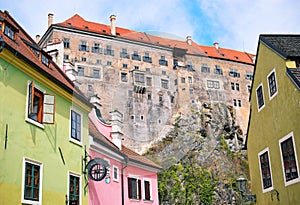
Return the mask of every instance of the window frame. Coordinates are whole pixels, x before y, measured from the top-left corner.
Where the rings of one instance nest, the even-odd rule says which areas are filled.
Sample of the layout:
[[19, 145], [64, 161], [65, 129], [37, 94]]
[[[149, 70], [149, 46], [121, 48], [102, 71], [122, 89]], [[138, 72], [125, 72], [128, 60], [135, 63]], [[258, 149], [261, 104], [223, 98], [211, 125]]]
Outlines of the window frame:
[[[294, 136], [293, 131], [292, 131], [285, 136], [279, 140], [279, 145], [281, 161], [282, 167], [283, 175], [285, 186], [287, 186], [300, 182], [299, 163], [298, 165], [297, 153], [295, 144], [295, 140]], [[288, 182], [286, 179], [285, 172], [285, 168], [283, 159], [282, 152], [281, 144], [291, 138], [292, 140], [292, 142], [295, 160], [295, 165], [297, 169], [297, 171], [298, 177], [290, 180]]]
[[[269, 97], [270, 102], [278, 93], [278, 88], [277, 79], [276, 72], [275, 68], [268, 74], [267, 79], [268, 89]], [[271, 95], [270, 85], [269, 81], [269, 77], [274, 73], [275, 83], [276, 88], [276, 92]]]
[[[39, 205], [42, 204], [42, 193], [43, 187], [42, 189], [43, 181], [43, 165], [42, 163], [35, 160], [30, 159], [26, 157], [23, 158], [22, 176], [22, 190], [21, 203], [24, 204], [35, 204]], [[27, 199], [26, 200], [24, 196], [25, 192], [25, 185], [26, 163], [29, 163], [34, 165], [39, 166], [39, 197], [38, 201]]]
[[[78, 111], [78, 110], [73, 107], [71, 107], [70, 110], [70, 128], [69, 141], [70, 141], [81, 146], [82, 146], [82, 145], [83, 137], [82, 139], [83, 133], [82, 133], [83, 131], [83, 117], [82, 113]], [[72, 112], [74, 112], [79, 115], [80, 115], [80, 138], [78, 141], [77, 139], [72, 137]]]
[[[262, 192], [265, 193], [270, 191], [274, 189], [273, 184], [273, 179], [271, 162], [270, 157], [270, 152], [268, 147], [258, 153], [258, 158], [260, 174], [262, 188]], [[260, 157], [264, 154], [267, 153], [268, 155], [268, 163], [270, 174], [271, 182], [271, 186], [266, 188], [264, 188], [263, 176], [261, 164], [261, 160]]]
[[[145, 178], [143, 180], [143, 185], [142, 187], [143, 191], [142, 193], [143, 201], [147, 201], [152, 202], [153, 200], [152, 186], [152, 182], [151, 179]], [[149, 191], [150, 199], [146, 199], [146, 191], [145, 182], [149, 182]]]
[[[256, 97], [258, 112], [260, 112], [265, 106], [265, 102], [264, 93], [263, 84], [261, 83], [257, 86], [256, 91]], [[259, 106], [258, 92], [257, 94], [257, 92], [260, 87], [261, 87], [262, 90], [263, 104], [260, 108]]]
[[[113, 181], [118, 182], [119, 182], [119, 167], [115, 165], [113, 165], [113, 172], [112, 173], [113, 177]], [[116, 176], [118, 177], [115, 177], [115, 169], [116, 171]]]
[[[44, 128], [44, 124], [54, 124], [55, 122], [55, 112], [56, 100], [56, 96], [51, 94], [47, 94], [45, 90], [40, 87], [41, 86], [36, 85], [34, 81], [28, 81], [27, 84], [26, 106], [25, 112], [25, 120], [30, 123], [35, 125], [41, 128]], [[40, 114], [37, 114], [40, 116], [37, 116], [37, 120], [34, 119], [29, 116], [30, 109], [33, 109], [33, 103], [35, 103], [31, 101], [34, 100], [35, 93], [39, 93], [36, 95], [40, 95], [41, 101], [38, 106], [39, 106]], [[54, 116], [51, 118], [54, 119], [50, 122], [45, 121], [45, 115], [50, 115]], [[47, 105], [53, 106], [53, 111], [51, 112], [46, 112], [46, 108], [45, 110], [46, 105]], [[47, 103], [46, 100], [47, 97], [53, 97], [53, 103]], [[30, 98], [32, 100], [29, 102]], [[28, 108], [31, 107], [32, 107], [32, 108]]]
[[[137, 176], [133, 176], [129, 175], [127, 178], [128, 193], [128, 197], [130, 200], [134, 200], [138, 201], [142, 200], [143, 196], [142, 195], [142, 186], [141, 179]], [[135, 180], [136, 182], [136, 197], [132, 196], [134, 195], [133, 192], [132, 187], [129, 183], [130, 180]], [[131, 187], [131, 191], [130, 189]]]
[[82, 203], [82, 179], [81, 175], [72, 171], [68, 171], [68, 184], [67, 188], [68, 198], [68, 204], [70, 204], [70, 199], [69, 201], [70, 197], [70, 176], [78, 177], [79, 179], [79, 204], [77, 205], [81, 205]]
[[127, 78], [128, 74], [129, 73], [123, 72], [120, 73], [120, 78], [121, 82], [126, 83], [128, 82], [128, 76]]
[[161, 79], [161, 88], [168, 89], [169, 89], [169, 81], [165, 79]]

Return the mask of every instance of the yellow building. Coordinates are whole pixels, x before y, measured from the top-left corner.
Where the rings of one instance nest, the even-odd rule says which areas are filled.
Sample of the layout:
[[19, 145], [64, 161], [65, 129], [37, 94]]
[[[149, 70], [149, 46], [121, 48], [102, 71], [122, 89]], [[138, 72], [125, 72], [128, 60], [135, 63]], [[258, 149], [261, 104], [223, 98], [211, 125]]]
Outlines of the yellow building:
[[251, 111], [248, 130], [247, 144], [252, 191], [257, 197], [257, 204], [300, 204], [300, 178], [299, 171], [300, 147], [300, 126], [299, 122], [300, 110], [300, 70], [299, 66], [300, 60], [300, 35], [261, 35], [259, 39], [252, 89], [250, 99]]

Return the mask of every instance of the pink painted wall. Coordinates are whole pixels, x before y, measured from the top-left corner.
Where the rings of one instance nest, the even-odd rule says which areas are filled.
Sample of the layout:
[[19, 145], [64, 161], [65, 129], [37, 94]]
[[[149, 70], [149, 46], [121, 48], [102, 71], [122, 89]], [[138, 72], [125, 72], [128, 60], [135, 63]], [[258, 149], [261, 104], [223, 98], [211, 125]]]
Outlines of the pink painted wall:
[[[90, 154], [92, 158], [94, 158], [98, 157], [104, 159], [108, 159], [110, 163], [110, 176], [111, 182], [107, 185], [104, 178], [102, 181], [97, 182], [92, 180], [89, 180], [88, 189], [89, 197], [89, 205], [120, 205], [122, 204], [121, 191], [121, 170], [122, 164], [117, 161], [110, 158], [104, 155], [102, 155], [92, 150], [90, 150]], [[117, 166], [119, 169], [119, 181], [117, 182], [113, 180], [113, 165]]]
[[92, 110], [89, 114], [90, 119], [92, 120], [99, 132], [105, 136], [107, 138], [111, 140], [112, 140], [110, 132], [111, 132], [112, 128], [112, 126], [110, 125], [108, 125], [100, 121], [97, 117], [95, 111], [95, 109], [92, 109]]
[[[125, 205], [135, 204], [136, 205], [146, 205], [144, 204], [151, 205], [159, 205], [158, 194], [157, 173], [149, 171], [139, 168], [132, 166], [128, 166], [124, 171], [124, 180], [125, 200]], [[129, 199], [128, 194], [128, 183], [127, 178], [129, 177], [137, 177], [141, 179], [142, 187], [141, 185], [142, 199], [140, 200], [135, 200]], [[151, 194], [152, 202], [142, 200], [144, 199], [144, 186], [143, 181], [144, 179], [152, 181], [151, 182], [151, 187], [152, 191]]]

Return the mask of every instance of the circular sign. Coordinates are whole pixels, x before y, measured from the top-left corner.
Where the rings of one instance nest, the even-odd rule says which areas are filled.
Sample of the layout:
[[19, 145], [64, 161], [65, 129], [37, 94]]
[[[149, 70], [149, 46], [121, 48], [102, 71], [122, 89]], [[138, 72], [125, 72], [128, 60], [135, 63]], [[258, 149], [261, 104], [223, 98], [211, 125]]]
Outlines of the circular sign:
[[104, 179], [107, 173], [107, 166], [108, 168], [107, 162], [99, 158], [96, 158], [90, 161], [89, 162], [86, 167], [88, 170], [88, 177], [93, 180], [96, 181], [100, 181]]

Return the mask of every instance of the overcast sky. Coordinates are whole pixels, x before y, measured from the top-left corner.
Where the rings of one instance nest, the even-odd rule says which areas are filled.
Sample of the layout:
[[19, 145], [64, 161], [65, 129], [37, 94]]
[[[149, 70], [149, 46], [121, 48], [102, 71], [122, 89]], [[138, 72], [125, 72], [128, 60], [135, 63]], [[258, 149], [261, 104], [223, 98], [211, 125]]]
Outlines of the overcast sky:
[[48, 13], [54, 13], [54, 23], [62, 22], [77, 13], [86, 20], [105, 24], [109, 24], [109, 16], [114, 13], [117, 17], [117, 26], [133, 30], [147, 32], [158, 32], [171, 34], [185, 39], [186, 36], [191, 36], [194, 41], [202, 45], [210, 46], [215, 42], [219, 42], [219, 46], [225, 48], [249, 52], [255, 54], [258, 41], [259, 34], [266, 33], [300, 33], [300, 0], [294, 0], [187, 0], [149, 0], [145, 1], [141, 0], [76, 0], [2, 0], [0, 7], [2, 11], [7, 10], [24, 29], [35, 39], [36, 34], [43, 35], [47, 28], [47, 17]]

